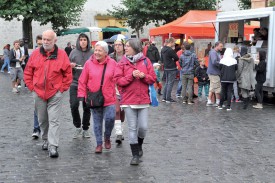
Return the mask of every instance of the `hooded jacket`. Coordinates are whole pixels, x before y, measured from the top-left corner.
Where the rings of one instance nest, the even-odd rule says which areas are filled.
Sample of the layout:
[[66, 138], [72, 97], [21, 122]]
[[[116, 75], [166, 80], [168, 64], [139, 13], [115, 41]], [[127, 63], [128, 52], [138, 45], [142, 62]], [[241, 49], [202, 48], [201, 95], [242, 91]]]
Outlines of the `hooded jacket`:
[[87, 61], [84, 66], [83, 70], [79, 78], [78, 83], [78, 97], [81, 98], [87, 98], [87, 90], [91, 92], [97, 92], [100, 88], [101, 80], [103, 72], [104, 66], [106, 64], [107, 64], [103, 82], [102, 91], [104, 98], [104, 106], [109, 106], [115, 104], [116, 100], [115, 83], [114, 78], [114, 74], [117, 62], [108, 56], [106, 56], [105, 60], [103, 63], [99, 63], [94, 56], [93, 54]]
[[152, 63], [157, 63], [160, 59], [159, 51], [158, 50], [154, 45], [150, 45], [147, 51], [146, 57], [147, 56], [149, 58]]
[[236, 72], [238, 67], [237, 62], [237, 60], [233, 58], [233, 52], [231, 48], [227, 48], [225, 51], [224, 56], [220, 61], [219, 67], [221, 71], [221, 75], [220, 76], [221, 82], [234, 83], [232, 82], [236, 81]]
[[[73, 49], [70, 54], [69, 57], [71, 63], [75, 63], [79, 66], [81, 66], [83, 67], [86, 62], [90, 57], [93, 53], [93, 52], [91, 49], [90, 42], [88, 36], [85, 34], [83, 33], [79, 35], [77, 40], [76, 43], [76, 49]], [[72, 69], [73, 77], [72, 87], [73, 86], [78, 86], [78, 80], [80, 76], [82, 71], [81, 67], [76, 67]], [[85, 36], [88, 42], [87, 47], [85, 51], [82, 50], [80, 46], [80, 37], [82, 37]]]
[[250, 54], [246, 54], [239, 58], [239, 59], [237, 75], [237, 80], [240, 88], [248, 90], [252, 90], [255, 89], [255, 83], [256, 85], [255, 77], [253, 72], [254, 68], [254, 61]]
[[198, 60], [196, 54], [192, 52], [189, 50], [185, 50], [183, 54], [180, 57], [180, 64], [182, 68], [182, 74], [186, 75], [187, 74], [194, 74], [195, 70], [195, 68], [199, 65]]
[[177, 70], [176, 60], [177, 62], [179, 59], [176, 53], [172, 48], [168, 46], [164, 46], [161, 51], [161, 60], [164, 65], [164, 70]]
[[[153, 84], [156, 80], [156, 75], [150, 60], [147, 58], [143, 56], [134, 64], [132, 63], [124, 56], [118, 64], [115, 73], [115, 78], [117, 85], [121, 87], [121, 93], [120, 91], [121, 99], [120, 104], [123, 105], [131, 105], [150, 104], [149, 89], [148, 89], [150, 84]], [[134, 78], [132, 74], [134, 70], [138, 70], [144, 73], [145, 77], [141, 79]]]
[[26, 84], [30, 91], [34, 91], [38, 96], [44, 100], [47, 100], [53, 96], [59, 91], [62, 93], [69, 88], [72, 81], [72, 70], [70, 64], [69, 59], [65, 51], [60, 49], [55, 45], [54, 51], [47, 54], [43, 47], [40, 48], [33, 51], [24, 71], [24, 80]]

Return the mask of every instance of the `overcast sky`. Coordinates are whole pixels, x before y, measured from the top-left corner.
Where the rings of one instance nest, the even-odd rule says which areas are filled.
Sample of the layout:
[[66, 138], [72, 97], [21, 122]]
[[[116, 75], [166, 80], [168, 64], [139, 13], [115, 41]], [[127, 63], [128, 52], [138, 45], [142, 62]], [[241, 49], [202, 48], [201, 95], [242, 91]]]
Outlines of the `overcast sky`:
[[222, 0], [221, 4], [220, 7], [221, 5], [221, 10], [224, 11], [230, 11], [239, 10], [237, 0]]

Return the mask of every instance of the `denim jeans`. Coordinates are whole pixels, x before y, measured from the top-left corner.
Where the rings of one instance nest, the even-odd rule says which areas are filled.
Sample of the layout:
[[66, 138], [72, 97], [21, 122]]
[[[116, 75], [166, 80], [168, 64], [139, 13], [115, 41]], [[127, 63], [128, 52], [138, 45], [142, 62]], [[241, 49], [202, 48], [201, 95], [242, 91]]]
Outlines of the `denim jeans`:
[[183, 94], [184, 100], [186, 100], [186, 92], [188, 88], [188, 101], [192, 101], [193, 99], [193, 88], [194, 78], [194, 74], [183, 74], [182, 77], [182, 86], [183, 92], [182, 90]]
[[176, 96], [181, 96], [182, 88], [182, 71], [180, 71], [180, 79], [178, 83]]
[[200, 85], [199, 83], [198, 90], [198, 97], [201, 97], [202, 95], [202, 91], [204, 87], [204, 92], [206, 97], [208, 97], [209, 93], [209, 84], [202, 84]]
[[4, 69], [7, 65], [8, 67], [8, 72], [10, 72], [10, 62], [9, 58], [5, 58], [4, 60], [4, 64], [2, 66], [1, 71], [4, 71]]
[[102, 137], [103, 119], [105, 122], [105, 126], [104, 137], [106, 138], [110, 138], [112, 131], [114, 127], [115, 118], [116, 112], [116, 108], [115, 104], [113, 105], [97, 108], [95, 108], [91, 109], [93, 115], [94, 131], [95, 136], [97, 145], [102, 145]]
[[171, 101], [171, 94], [175, 79], [177, 71], [178, 70], [165, 70], [165, 79], [166, 79], [164, 88], [163, 99], [169, 101]]
[[[71, 85], [70, 90], [70, 104], [71, 112], [73, 120], [73, 123], [76, 128], [80, 128], [81, 126], [81, 119], [79, 111], [79, 100], [77, 97], [77, 93], [78, 87], [76, 86]], [[83, 101], [82, 104], [83, 109], [83, 113], [82, 126], [83, 130], [88, 130], [90, 125], [90, 121], [91, 113], [90, 108], [87, 107], [85, 101]]]
[[34, 131], [39, 131], [40, 133], [40, 128], [37, 115], [35, 110], [34, 112]]
[[233, 94], [231, 99], [233, 100], [234, 98], [235, 95], [235, 99], [238, 100], [239, 100], [238, 89], [237, 81], [236, 80], [233, 84]]
[[143, 138], [145, 138], [148, 126], [148, 108], [137, 108], [137, 109], [129, 107], [125, 107], [124, 110], [126, 115], [128, 126], [129, 140], [130, 144], [137, 144], [138, 142], [138, 137]]

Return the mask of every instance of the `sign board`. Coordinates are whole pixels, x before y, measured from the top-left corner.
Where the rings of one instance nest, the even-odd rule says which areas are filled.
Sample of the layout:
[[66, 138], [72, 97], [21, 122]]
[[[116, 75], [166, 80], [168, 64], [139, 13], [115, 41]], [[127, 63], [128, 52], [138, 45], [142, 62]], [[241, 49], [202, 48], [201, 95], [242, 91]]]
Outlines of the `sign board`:
[[239, 28], [238, 23], [229, 23], [229, 30], [228, 37], [238, 37], [238, 26]]

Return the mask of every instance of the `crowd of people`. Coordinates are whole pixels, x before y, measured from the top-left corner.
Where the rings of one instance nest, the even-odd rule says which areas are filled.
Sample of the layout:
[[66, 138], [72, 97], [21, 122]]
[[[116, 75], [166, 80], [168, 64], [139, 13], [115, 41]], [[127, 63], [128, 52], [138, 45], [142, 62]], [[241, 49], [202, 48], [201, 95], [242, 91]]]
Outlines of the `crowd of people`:
[[[208, 68], [204, 59], [198, 58], [189, 43], [182, 44], [179, 51], [175, 52], [175, 38], [167, 39], [159, 53], [154, 41], [143, 47], [141, 41], [137, 39], [128, 39], [118, 36], [114, 43], [114, 52], [109, 53], [109, 45], [103, 41], [98, 41], [92, 50], [89, 38], [84, 32], [78, 35], [75, 48], [71, 50], [71, 43], [68, 44], [65, 50], [61, 49], [56, 45], [57, 37], [53, 30], [45, 30], [42, 35], [38, 35], [36, 39], [37, 47], [30, 55], [21, 40], [15, 40], [12, 49], [9, 44], [4, 47], [4, 57], [5, 63], [1, 69], [1, 73], [7, 65], [11, 77], [12, 85], [12, 92], [19, 93], [20, 84], [22, 80], [33, 95], [34, 101], [34, 121], [32, 137], [37, 138], [41, 137], [43, 141], [42, 149], [47, 150], [52, 158], [59, 156], [58, 150], [60, 131], [60, 112], [65, 90], [69, 92], [71, 113], [74, 128], [73, 138], [90, 138], [89, 130], [91, 116], [93, 120], [93, 127], [96, 143], [95, 153], [102, 154], [103, 148], [111, 150], [111, 135], [114, 128], [116, 139], [116, 143], [121, 144], [124, 139], [123, 128], [126, 119], [128, 127], [128, 137], [132, 154], [131, 165], [138, 165], [143, 154], [142, 146], [147, 133], [148, 123], [148, 115], [151, 99], [148, 91], [149, 85], [153, 85], [164, 103], [176, 103], [181, 98], [183, 104], [194, 104], [194, 77], [198, 78], [198, 102], [203, 102], [203, 90], [207, 101], [206, 106], [214, 106], [220, 109], [226, 108], [228, 112], [232, 110], [231, 101], [241, 102], [238, 89], [240, 89], [244, 108], [246, 110], [249, 102], [249, 92], [255, 88], [258, 103], [253, 108], [263, 108], [262, 102], [263, 98], [263, 84], [266, 79], [266, 67], [265, 58], [266, 54], [263, 50], [259, 52], [259, 60], [253, 60], [246, 47], [226, 48], [224, 55], [220, 55], [224, 45], [220, 42], [215, 43], [214, 48], [207, 51], [209, 57]], [[178, 84], [176, 96], [178, 100], [174, 100], [171, 93], [178, 73], [180, 77]], [[82, 102], [83, 116], [79, 111], [79, 106]], [[256, 79], [252, 73], [256, 70]]]

